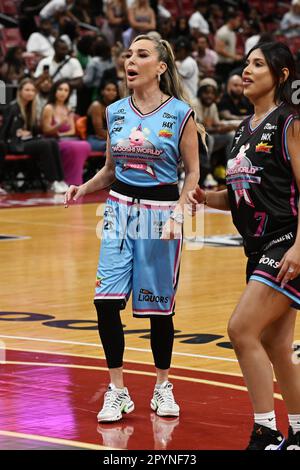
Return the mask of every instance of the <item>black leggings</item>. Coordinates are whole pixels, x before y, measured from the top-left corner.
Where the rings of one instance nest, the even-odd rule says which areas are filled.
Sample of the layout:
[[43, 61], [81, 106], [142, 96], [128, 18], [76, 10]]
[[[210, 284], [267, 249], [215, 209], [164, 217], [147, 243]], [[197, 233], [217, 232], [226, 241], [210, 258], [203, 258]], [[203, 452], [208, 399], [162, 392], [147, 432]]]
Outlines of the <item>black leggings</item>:
[[[120, 304], [115, 301], [98, 301], [94, 301], [97, 312], [98, 320], [98, 328], [100, 337], [105, 353], [108, 368], [117, 368], [122, 367], [124, 350], [125, 345], [123, 328], [120, 313]], [[151, 335], [151, 345], [155, 366], [160, 369], [169, 369], [171, 362], [172, 351], [173, 347], [174, 335], [173, 317], [170, 315], [166, 316], [150, 317]]]
[[[44, 173], [46, 179], [50, 182], [56, 181], [61, 181], [64, 179], [63, 172], [58, 144], [55, 138], [42, 138], [40, 139], [34, 139], [24, 142], [24, 151], [23, 153], [31, 155], [37, 162], [41, 171]], [[11, 151], [14, 153], [12, 147]]]

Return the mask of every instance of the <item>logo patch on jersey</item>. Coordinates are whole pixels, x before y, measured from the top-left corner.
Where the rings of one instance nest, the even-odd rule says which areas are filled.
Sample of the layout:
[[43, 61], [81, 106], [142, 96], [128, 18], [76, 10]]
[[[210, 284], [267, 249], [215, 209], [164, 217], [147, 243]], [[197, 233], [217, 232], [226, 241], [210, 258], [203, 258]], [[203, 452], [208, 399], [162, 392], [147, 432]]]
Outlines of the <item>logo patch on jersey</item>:
[[166, 112], [163, 113], [163, 118], [168, 119], [172, 119], [176, 121], [178, 117], [175, 115], [170, 114]]
[[266, 123], [264, 127], [264, 130], [275, 130], [277, 129], [277, 125], [274, 125], [270, 123]]
[[120, 125], [124, 124], [125, 120], [125, 117], [123, 116], [115, 116], [115, 120], [114, 121], [115, 125]]
[[141, 124], [137, 127], [133, 127], [131, 130], [128, 138], [119, 139], [116, 145], [112, 145], [112, 153], [113, 157], [119, 157], [123, 159], [137, 160], [152, 161], [160, 158], [161, 155], [164, 151], [161, 149], [155, 147], [152, 142], [148, 138], [151, 132], [148, 128], [142, 128]]
[[158, 134], [160, 138], [161, 137], [170, 138], [173, 136], [173, 133], [167, 129], [161, 129]]
[[130, 169], [136, 170], [144, 172], [149, 175], [153, 178], [156, 179], [156, 174], [152, 166], [148, 165], [144, 163], [139, 163], [129, 162], [124, 164], [123, 165], [123, 172], [124, 172]]
[[271, 133], [263, 133], [261, 137], [261, 140], [264, 141], [268, 141], [270, 142], [272, 138], [274, 133], [273, 132]]
[[262, 152], [270, 154], [273, 147], [273, 145], [271, 145], [265, 142], [260, 142], [255, 148], [255, 152]]
[[96, 287], [100, 287], [101, 285], [101, 283], [104, 278], [103, 278], [99, 276], [97, 276], [96, 283]]
[[262, 170], [262, 167], [253, 166], [246, 153], [250, 147], [249, 143], [241, 146], [238, 153], [235, 158], [229, 160], [227, 165], [226, 176], [226, 180], [227, 184], [231, 184], [232, 190], [234, 191], [237, 205], [238, 207], [243, 197], [247, 205], [255, 207], [249, 193], [250, 183], [255, 184], [260, 184], [262, 178], [255, 176], [258, 171]]

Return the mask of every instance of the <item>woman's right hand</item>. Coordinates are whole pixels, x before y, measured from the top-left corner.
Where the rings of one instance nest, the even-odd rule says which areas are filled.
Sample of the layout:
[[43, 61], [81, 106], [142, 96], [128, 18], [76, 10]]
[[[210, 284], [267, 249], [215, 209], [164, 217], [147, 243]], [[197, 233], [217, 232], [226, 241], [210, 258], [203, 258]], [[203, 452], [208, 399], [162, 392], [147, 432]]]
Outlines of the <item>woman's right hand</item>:
[[193, 216], [196, 213], [197, 209], [197, 205], [206, 202], [206, 192], [198, 186], [193, 190], [188, 192], [187, 197], [187, 201], [188, 203], [191, 207], [191, 212]]
[[87, 194], [86, 188], [84, 184], [79, 186], [71, 185], [68, 190], [65, 194], [64, 201], [65, 208], [69, 207], [69, 203], [72, 199], [72, 201], [76, 201], [81, 197], [82, 197]]

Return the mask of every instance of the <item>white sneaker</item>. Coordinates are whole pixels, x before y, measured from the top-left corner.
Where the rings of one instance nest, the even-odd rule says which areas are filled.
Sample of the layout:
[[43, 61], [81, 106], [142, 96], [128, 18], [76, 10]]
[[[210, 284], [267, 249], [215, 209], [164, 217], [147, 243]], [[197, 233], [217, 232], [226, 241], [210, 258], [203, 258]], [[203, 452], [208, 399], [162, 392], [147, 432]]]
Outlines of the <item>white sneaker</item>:
[[152, 410], [156, 412], [158, 416], [179, 416], [180, 409], [178, 405], [175, 401], [172, 390], [174, 386], [168, 381], [166, 381], [161, 384], [155, 386], [153, 397], [150, 404]]
[[62, 194], [66, 192], [65, 188], [61, 185], [61, 182], [55, 181], [51, 184], [50, 189], [50, 191], [54, 191], [53, 192], [58, 194]]
[[104, 396], [104, 403], [102, 408], [98, 414], [97, 417], [98, 422], [112, 422], [120, 420], [122, 417], [122, 413], [131, 413], [134, 409], [134, 404], [129, 395], [127, 388], [120, 389], [116, 387], [112, 384], [110, 384], [107, 391]]
[[203, 183], [203, 186], [206, 188], [218, 186], [218, 182], [216, 181], [212, 175], [212, 174], [208, 173]]
[[0, 186], [0, 195], [4, 195], [3, 196], [8, 194], [6, 190]]
[[63, 192], [67, 192], [69, 188], [69, 185], [64, 181], [59, 181], [59, 185], [60, 185], [63, 191]]

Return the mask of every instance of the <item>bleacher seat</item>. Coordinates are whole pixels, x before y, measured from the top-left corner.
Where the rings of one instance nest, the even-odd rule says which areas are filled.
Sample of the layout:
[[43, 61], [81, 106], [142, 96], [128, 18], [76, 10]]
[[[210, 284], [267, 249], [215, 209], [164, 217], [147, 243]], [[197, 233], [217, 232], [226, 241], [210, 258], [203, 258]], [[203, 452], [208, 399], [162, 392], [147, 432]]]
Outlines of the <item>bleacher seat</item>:
[[20, 31], [18, 28], [5, 28], [1, 30], [2, 40], [3, 45], [4, 45], [6, 50], [12, 47], [21, 46], [25, 45], [24, 44]]
[[0, 13], [2, 13], [6, 15], [11, 16], [15, 18], [18, 16], [18, 2], [17, 2], [13, 0], [0, 0]]

